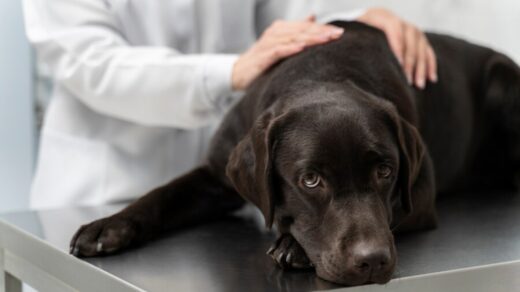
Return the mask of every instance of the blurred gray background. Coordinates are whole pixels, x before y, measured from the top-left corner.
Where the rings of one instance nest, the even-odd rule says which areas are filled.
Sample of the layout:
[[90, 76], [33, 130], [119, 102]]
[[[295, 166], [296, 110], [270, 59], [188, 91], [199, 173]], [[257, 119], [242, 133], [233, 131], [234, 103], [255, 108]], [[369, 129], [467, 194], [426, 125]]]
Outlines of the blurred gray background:
[[25, 38], [21, 6], [21, 1], [0, 1], [0, 63], [0, 190], [0, 212], [9, 210], [26, 208], [28, 204], [28, 194], [32, 175], [35, 152], [35, 140], [33, 116], [32, 58], [29, 46]]
[[[27, 208], [29, 190], [37, 147], [37, 130], [35, 102], [37, 89], [33, 81], [34, 69], [32, 54], [24, 34], [21, 1], [0, 1], [0, 35], [2, 39], [0, 45], [0, 212]], [[389, 8], [406, 19], [424, 29], [447, 33], [465, 38], [474, 42], [492, 47], [507, 54], [520, 63], [520, 0], [498, 0], [494, 1], [476, 0], [438, 0], [434, 1], [418, 0], [411, 1], [399, 0], [355, 0], [332, 1], [314, 1], [312, 10], [318, 13], [334, 12], [377, 6]], [[289, 13], [288, 18], [299, 18], [308, 13], [309, 7], [302, 7], [303, 1], [295, 1], [294, 9]]]

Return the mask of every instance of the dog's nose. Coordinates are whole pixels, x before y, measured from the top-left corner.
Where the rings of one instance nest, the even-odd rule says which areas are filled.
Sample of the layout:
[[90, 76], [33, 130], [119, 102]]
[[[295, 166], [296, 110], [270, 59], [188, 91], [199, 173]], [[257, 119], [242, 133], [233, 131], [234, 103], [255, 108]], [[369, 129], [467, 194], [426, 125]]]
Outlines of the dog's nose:
[[354, 252], [354, 265], [357, 270], [362, 274], [369, 273], [373, 274], [377, 274], [387, 269], [390, 262], [390, 251], [386, 248], [378, 248], [358, 247]]

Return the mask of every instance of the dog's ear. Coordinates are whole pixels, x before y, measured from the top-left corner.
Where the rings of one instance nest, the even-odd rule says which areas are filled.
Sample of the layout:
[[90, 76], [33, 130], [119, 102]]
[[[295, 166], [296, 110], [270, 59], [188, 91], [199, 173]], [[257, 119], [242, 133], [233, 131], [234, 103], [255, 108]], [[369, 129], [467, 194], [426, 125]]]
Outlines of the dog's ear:
[[397, 187], [400, 193], [401, 205], [404, 210], [408, 215], [412, 210], [412, 188], [418, 177], [422, 164], [425, 151], [425, 148], [417, 128], [401, 117], [395, 117], [397, 128], [397, 136], [400, 153], [400, 164], [397, 183]]
[[266, 225], [269, 229], [272, 227], [274, 212], [274, 202], [275, 196], [273, 186], [273, 162], [276, 144], [275, 141], [276, 134], [280, 131], [282, 120], [284, 115], [277, 116], [269, 110], [258, 118], [248, 134], [239, 142], [230, 155], [226, 168], [226, 173], [239, 194], [259, 208], [264, 216]]

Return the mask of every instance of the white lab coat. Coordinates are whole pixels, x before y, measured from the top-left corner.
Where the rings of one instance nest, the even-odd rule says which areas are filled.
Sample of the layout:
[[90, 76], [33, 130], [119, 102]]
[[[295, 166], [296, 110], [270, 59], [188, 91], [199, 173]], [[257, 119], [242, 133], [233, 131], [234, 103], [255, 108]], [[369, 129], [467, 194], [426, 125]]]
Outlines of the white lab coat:
[[[36, 50], [39, 61], [50, 69], [54, 84], [51, 101], [45, 117], [30, 203], [32, 208], [101, 204], [133, 199], [185, 172], [202, 161], [211, 135], [224, 113], [241, 95], [231, 91], [230, 80], [232, 67], [238, 56], [253, 43], [261, 31], [274, 20], [286, 16], [289, 1], [247, 0], [24, 0], [27, 35]], [[351, 18], [359, 15], [359, 11], [342, 17]]]

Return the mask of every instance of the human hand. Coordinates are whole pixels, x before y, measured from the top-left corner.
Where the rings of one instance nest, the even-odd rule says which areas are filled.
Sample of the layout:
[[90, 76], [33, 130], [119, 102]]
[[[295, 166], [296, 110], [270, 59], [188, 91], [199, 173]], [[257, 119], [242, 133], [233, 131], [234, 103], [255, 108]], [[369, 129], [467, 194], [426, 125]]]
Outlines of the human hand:
[[279, 61], [285, 58], [300, 52], [306, 47], [322, 44], [339, 38], [343, 33], [343, 29], [330, 25], [319, 24], [315, 22], [315, 16], [310, 16], [302, 21], [287, 21], [277, 20], [267, 28], [258, 40], [243, 54], [238, 59], [233, 66], [232, 79], [232, 86], [234, 90], [244, 90], [259, 76], [270, 67]]
[[409, 83], [421, 89], [425, 87], [427, 79], [433, 82], [437, 82], [437, 66], [436, 57], [434, 52], [424, 33], [415, 26], [405, 21], [390, 11], [382, 8], [373, 8], [368, 10], [356, 20], [378, 28], [384, 31], [392, 50], [402, 66]]

